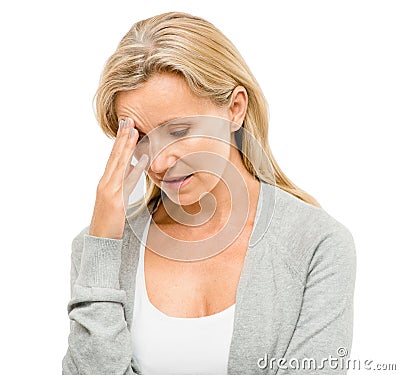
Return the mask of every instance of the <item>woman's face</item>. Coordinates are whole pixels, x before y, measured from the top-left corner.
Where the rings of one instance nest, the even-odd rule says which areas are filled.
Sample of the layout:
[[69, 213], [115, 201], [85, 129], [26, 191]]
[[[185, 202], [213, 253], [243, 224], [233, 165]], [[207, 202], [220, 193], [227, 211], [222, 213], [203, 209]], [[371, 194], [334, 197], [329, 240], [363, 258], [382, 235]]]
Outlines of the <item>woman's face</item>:
[[[204, 194], [211, 191], [219, 182], [227, 165], [237, 163], [240, 158], [232, 158], [232, 152], [239, 152], [231, 143], [234, 142], [233, 131], [237, 130], [241, 119], [227, 107], [223, 108], [216, 106], [207, 99], [199, 98], [192, 93], [184, 79], [177, 75], [169, 73], [163, 73], [152, 76], [141, 88], [128, 91], [122, 91], [117, 94], [115, 105], [118, 121], [130, 117], [134, 122], [139, 132], [139, 138], [133, 155], [138, 160], [143, 153], [149, 156], [146, 172], [156, 185], [160, 187], [171, 200], [182, 205], [188, 205], [198, 201]], [[186, 176], [191, 176], [182, 181], [174, 182], [169, 181]]]

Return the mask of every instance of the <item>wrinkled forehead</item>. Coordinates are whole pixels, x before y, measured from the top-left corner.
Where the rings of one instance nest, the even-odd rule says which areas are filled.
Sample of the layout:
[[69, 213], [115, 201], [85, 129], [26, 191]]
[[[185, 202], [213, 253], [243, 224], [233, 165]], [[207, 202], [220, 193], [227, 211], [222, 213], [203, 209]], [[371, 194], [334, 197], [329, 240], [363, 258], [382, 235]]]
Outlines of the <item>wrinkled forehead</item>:
[[175, 120], [191, 116], [212, 114], [210, 115], [218, 115], [219, 111], [216, 110], [208, 98], [199, 98], [187, 93], [187, 90], [181, 90], [179, 86], [165, 87], [161, 84], [159, 85], [146, 83], [144, 86], [134, 90], [121, 91], [116, 94], [114, 102], [114, 108], [118, 121], [129, 117], [134, 121], [137, 129], [141, 132], [145, 134], [160, 126], [164, 126]]

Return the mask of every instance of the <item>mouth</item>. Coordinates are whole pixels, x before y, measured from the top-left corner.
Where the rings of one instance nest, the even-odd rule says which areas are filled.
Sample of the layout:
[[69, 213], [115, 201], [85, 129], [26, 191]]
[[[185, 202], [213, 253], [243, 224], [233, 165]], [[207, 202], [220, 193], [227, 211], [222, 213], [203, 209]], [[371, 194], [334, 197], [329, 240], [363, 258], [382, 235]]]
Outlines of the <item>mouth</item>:
[[188, 175], [173, 179], [165, 180], [161, 180], [166, 186], [174, 188], [181, 187], [187, 183], [191, 178], [194, 174], [194, 173]]

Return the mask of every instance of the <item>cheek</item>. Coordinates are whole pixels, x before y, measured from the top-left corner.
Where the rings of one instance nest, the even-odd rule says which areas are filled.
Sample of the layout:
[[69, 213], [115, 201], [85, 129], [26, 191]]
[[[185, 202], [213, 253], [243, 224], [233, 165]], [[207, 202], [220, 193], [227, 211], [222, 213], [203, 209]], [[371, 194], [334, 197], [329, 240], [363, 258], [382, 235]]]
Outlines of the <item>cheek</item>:
[[198, 172], [198, 177], [208, 179], [213, 178], [218, 179], [220, 178], [230, 162], [230, 144], [217, 139], [205, 138], [198, 138], [185, 141], [185, 147], [179, 151], [179, 158], [181, 162], [186, 164], [192, 170]]
[[222, 141], [218, 139], [209, 138], [203, 137], [205, 138], [196, 138], [188, 140], [184, 142], [185, 144], [182, 150], [181, 155], [186, 154], [195, 153], [193, 152], [199, 153], [212, 154], [210, 155], [216, 154], [227, 159], [228, 159], [230, 152], [230, 144], [226, 142]]

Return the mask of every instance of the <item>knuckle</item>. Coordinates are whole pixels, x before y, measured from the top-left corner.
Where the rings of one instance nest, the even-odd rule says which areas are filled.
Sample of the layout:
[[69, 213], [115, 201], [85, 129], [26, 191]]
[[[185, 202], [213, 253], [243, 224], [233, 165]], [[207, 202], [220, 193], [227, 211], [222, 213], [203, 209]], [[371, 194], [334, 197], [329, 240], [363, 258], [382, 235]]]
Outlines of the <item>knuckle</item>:
[[107, 185], [106, 181], [105, 182], [103, 178], [98, 182], [97, 188], [96, 192], [98, 196], [102, 197], [106, 195], [107, 195]]

